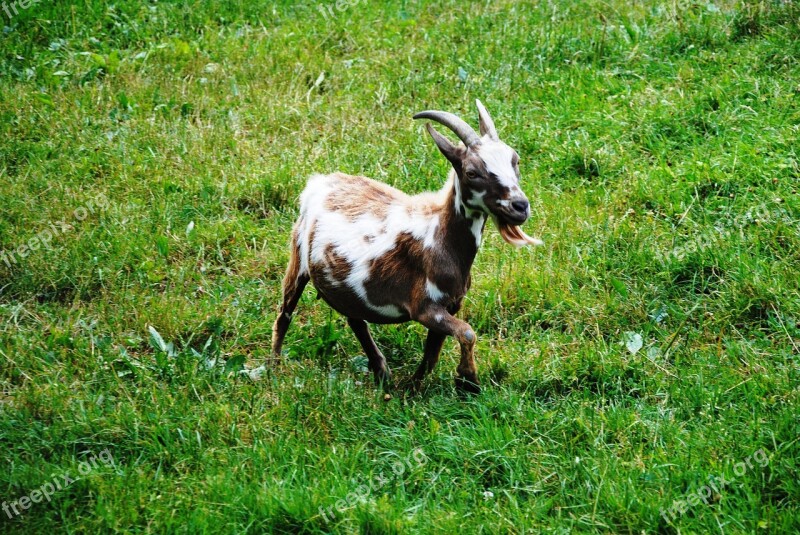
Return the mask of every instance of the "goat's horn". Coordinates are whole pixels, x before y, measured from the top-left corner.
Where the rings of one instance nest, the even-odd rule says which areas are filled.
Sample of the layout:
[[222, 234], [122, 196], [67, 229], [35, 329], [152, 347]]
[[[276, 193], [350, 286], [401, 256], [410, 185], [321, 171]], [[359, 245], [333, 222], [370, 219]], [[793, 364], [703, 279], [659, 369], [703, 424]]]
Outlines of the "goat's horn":
[[480, 121], [480, 131], [481, 135], [488, 135], [490, 139], [497, 141], [499, 139], [493, 120], [484, 106], [479, 99], [476, 99], [476, 105], [478, 109]]
[[455, 133], [467, 147], [469, 147], [479, 142], [480, 138], [472, 128], [464, 121], [457, 116], [448, 112], [427, 110], [418, 113], [413, 116], [414, 119], [429, 119], [437, 122], [447, 127]]

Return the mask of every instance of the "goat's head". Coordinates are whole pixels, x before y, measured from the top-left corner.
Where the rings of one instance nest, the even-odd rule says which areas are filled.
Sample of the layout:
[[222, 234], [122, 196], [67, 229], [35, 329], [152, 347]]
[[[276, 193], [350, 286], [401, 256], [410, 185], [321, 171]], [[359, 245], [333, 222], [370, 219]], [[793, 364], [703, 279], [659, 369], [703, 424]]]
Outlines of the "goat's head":
[[493, 218], [506, 242], [519, 246], [529, 244], [542, 245], [542, 241], [528, 236], [518, 227], [530, 217], [529, 201], [519, 186], [519, 157], [516, 151], [500, 140], [492, 120], [482, 103], [476, 100], [480, 121], [480, 136], [465, 122], [454, 114], [441, 111], [424, 111], [414, 115], [414, 119], [430, 119], [447, 127], [459, 137], [463, 145], [455, 145], [428, 123], [426, 127], [441, 152], [451, 163], [456, 173], [455, 184], [457, 199], [467, 210], [481, 212]]

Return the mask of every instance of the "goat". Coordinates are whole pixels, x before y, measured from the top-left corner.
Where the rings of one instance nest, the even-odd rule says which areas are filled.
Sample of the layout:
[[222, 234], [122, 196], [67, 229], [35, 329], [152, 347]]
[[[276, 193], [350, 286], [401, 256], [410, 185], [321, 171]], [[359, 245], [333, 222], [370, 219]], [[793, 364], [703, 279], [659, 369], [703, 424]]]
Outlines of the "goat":
[[487, 218], [493, 218], [504, 240], [519, 247], [526, 244], [542, 245], [542, 241], [526, 235], [519, 227], [530, 215], [529, 201], [519, 186], [519, 154], [499, 139], [494, 123], [479, 99], [480, 137], [468, 124], [452, 113], [427, 110], [416, 114], [413, 119], [430, 119], [452, 130], [464, 144], [454, 145], [428, 122], [425, 126], [440, 151], [453, 166], [445, 186], [437, 193], [427, 192], [412, 196], [372, 179], [338, 173], [311, 176], [300, 198], [300, 213], [292, 233], [290, 258], [283, 284], [283, 300], [273, 329], [272, 354], [278, 361], [285, 335], [304, 287], [310, 280], [323, 300], [345, 317], [366, 354], [375, 382], [389, 388], [391, 374], [385, 358], [369, 333], [368, 323], [386, 324], [417, 321], [428, 329], [423, 358], [411, 380], [415, 390], [437, 363], [446, 336], [456, 337], [462, 354], [457, 368], [456, 387], [473, 393], [480, 391], [473, 351], [477, 338], [469, 324], [455, 317], [471, 284], [470, 270], [478, 250]]

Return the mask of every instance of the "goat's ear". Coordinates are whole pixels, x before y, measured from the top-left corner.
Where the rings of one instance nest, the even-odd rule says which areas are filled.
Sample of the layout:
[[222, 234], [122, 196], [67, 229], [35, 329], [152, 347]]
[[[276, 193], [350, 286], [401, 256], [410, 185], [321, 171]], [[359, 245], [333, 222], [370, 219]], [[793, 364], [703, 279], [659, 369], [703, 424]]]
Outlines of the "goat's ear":
[[481, 136], [487, 135], [491, 139], [497, 141], [499, 138], [493, 121], [488, 112], [479, 99], [476, 99], [476, 105], [478, 109], [480, 122], [479, 125]]
[[453, 144], [444, 136], [437, 131], [430, 123], [426, 123], [426, 129], [433, 139], [441, 153], [455, 166], [460, 170], [463, 153], [463, 149]]

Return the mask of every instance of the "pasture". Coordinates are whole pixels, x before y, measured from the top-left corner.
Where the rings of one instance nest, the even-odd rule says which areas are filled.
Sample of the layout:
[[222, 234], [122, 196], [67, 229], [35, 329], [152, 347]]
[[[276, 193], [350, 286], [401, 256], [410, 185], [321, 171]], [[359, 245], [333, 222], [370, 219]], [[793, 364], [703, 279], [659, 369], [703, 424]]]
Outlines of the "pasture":
[[[794, 0], [539, 1], [306, 1], [20, 2], [0, 5], [0, 494], [0, 532], [7, 533], [654, 533], [793, 533], [800, 530], [800, 8]], [[288, 332], [283, 366], [265, 369], [299, 194], [311, 173], [339, 171], [376, 178], [410, 193], [440, 189], [449, 167], [413, 114], [426, 108], [454, 112], [477, 127], [476, 97], [488, 106], [502, 138], [521, 155], [522, 185], [533, 210], [525, 231], [544, 240], [545, 247], [514, 249], [488, 224], [461, 316], [475, 328], [481, 395], [461, 395], [453, 387], [459, 345], [449, 338], [439, 363], [416, 395], [396, 389], [388, 402], [372, 382], [362, 350], [343, 319], [307, 289]], [[425, 329], [409, 323], [371, 328], [398, 381], [411, 375], [421, 359]]]

